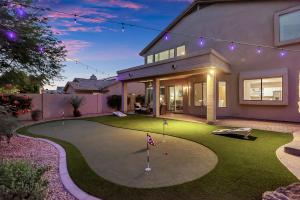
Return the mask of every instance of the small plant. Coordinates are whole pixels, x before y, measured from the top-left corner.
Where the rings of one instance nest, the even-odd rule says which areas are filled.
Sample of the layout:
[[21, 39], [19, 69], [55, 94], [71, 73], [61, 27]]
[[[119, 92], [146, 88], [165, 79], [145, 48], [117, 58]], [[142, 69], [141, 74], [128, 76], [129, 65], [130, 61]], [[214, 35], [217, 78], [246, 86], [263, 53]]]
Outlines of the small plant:
[[71, 102], [70, 102], [73, 107], [74, 111], [73, 109], [73, 113], [74, 117], [80, 117], [81, 115], [80, 110], [79, 112], [79, 108], [82, 104], [84, 99], [85, 98], [77, 96], [73, 96], [71, 99]]
[[31, 112], [31, 114], [32, 120], [37, 121], [41, 120], [42, 118], [42, 111], [40, 110], [35, 110]]
[[108, 96], [107, 99], [107, 104], [110, 108], [117, 109], [119, 111], [121, 107], [122, 101], [122, 96], [118, 95], [110, 95], [112, 96]]
[[17, 118], [11, 116], [9, 113], [7, 108], [3, 106], [0, 106], [0, 141], [4, 139], [2, 138], [6, 138], [8, 144], [10, 141], [11, 137], [13, 137], [14, 131], [17, 127], [18, 127], [19, 123], [17, 119]]
[[46, 199], [46, 188], [48, 184], [47, 181], [42, 178], [44, 174], [48, 169], [44, 167], [39, 167], [30, 163], [22, 161], [2, 161], [0, 164], [0, 199], [10, 200], [21, 199], [30, 199], [35, 200]]

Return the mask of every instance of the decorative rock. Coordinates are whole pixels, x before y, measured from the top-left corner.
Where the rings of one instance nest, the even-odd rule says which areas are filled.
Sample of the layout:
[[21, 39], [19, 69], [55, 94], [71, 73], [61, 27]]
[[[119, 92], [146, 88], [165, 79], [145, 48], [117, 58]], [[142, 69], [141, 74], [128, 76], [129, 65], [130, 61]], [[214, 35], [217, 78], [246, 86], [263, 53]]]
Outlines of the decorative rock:
[[62, 200], [75, 200], [76, 198], [71, 195], [64, 187], [61, 181], [58, 168], [59, 164], [59, 155], [57, 149], [51, 145], [45, 142], [28, 138], [20, 137], [13, 137], [11, 140], [10, 145], [3, 141], [0, 145], [0, 160], [25, 160], [36, 164], [40, 166], [47, 166], [51, 169], [45, 173], [44, 178], [48, 181], [47, 196], [47, 200], [53, 200], [57, 199]]
[[263, 194], [263, 196], [262, 200], [299, 200], [300, 198], [300, 183], [295, 183], [285, 187], [281, 187], [277, 189], [274, 191], [268, 191]]

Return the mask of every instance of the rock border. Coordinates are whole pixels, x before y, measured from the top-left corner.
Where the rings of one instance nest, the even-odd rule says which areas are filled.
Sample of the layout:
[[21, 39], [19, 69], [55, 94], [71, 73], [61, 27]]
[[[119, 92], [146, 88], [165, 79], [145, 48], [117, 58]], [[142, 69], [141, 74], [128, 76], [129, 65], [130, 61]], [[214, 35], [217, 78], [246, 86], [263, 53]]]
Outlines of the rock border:
[[292, 144], [296, 144], [299, 148], [300, 149], [299, 140], [300, 142], [300, 131], [297, 131], [293, 133], [293, 141], [280, 147], [276, 150], [276, 155], [279, 160], [293, 175], [297, 177], [298, 180], [300, 180], [300, 157], [286, 153], [284, 149], [285, 147], [286, 146]]
[[68, 192], [76, 198], [80, 200], [102, 200], [98, 198], [90, 195], [79, 188], [73, 181], [70, 176], [68, 172], [67, 165], [66, 153], [63, 147], [58, 144], [46, 139], [40, 138], [36, 138], [18, 134], [19, 137], [28, 138], [45, 142], [53, 146], [58, 150], [59, 154], [59, 172], [60, 178], [63, 184], [63, 185]]

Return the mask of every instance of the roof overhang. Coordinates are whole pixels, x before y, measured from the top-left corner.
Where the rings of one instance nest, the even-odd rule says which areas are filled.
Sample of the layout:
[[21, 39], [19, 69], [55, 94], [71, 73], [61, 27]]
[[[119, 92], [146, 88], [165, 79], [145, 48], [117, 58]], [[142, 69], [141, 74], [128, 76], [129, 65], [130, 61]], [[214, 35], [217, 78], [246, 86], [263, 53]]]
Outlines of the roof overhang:
[[156, 63], [143, 65], [122, 70], [118, 71], [118, 81], [128, 81], [148, 79], [159, 77], [163, 77], [172, 76], [180, 74], [193, 74], [202, 72], [202, 73], [206, 70], [214, 68], [219, 71], [226, 73], [230, 73], [230, 66], [228, 61], [216, 51], [212, 49], [201, 53], [188, 56], [184, 56]]

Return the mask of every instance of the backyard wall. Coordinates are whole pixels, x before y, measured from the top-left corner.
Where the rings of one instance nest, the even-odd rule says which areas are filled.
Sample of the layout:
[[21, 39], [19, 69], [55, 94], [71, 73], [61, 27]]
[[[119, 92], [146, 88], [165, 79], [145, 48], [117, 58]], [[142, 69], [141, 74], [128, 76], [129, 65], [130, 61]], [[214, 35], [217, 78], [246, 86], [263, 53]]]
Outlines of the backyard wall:
[[[83, 97], [84, 99], [82, 106], [79, 109], [82, 115], [101, 114], [106, 114], [111, 113], [116, 110], [108, 107], [107, 102], [107, 97], [113, 95], [121, 95], [121, 89], [120, 84], [116, 84], [109, 87], [109, 91], [104, 94], [25, 94], [32, 99], [32, 110], [41, 110], [43, 113], [43, 119], [50, 119], [59, 118], [63, 116], [63, 112], [65, 117], [73, 117], [73, 108], [70, 103], [71, 97], [76, 96]], [[135, 97], [138, 95], [145, 95], [145, 87], [144, 83], [129, 83], [129, 98], [131, 98], [130, 105], [128, 105], [129, 111], [133, 111], [134, 107]], [[22, 120], [31, 120], [31, 112], [18, 117]]]

